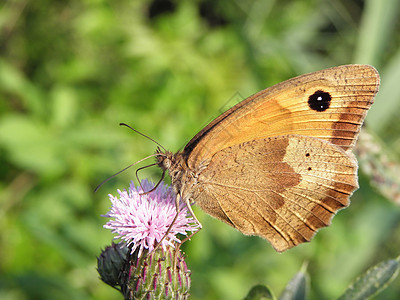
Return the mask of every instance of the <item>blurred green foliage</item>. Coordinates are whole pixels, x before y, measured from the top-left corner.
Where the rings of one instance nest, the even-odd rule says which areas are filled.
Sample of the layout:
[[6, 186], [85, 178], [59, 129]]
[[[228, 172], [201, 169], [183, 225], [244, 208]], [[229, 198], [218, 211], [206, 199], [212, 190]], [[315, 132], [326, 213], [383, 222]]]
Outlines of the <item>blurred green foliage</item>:
[[[367, 63], [375, 66], [382, 75], [381, 90], [367, 118], [367, 127], [382, 141], [395, 164], [400, 158], [400, 125], [397, 114], [400, 107], [400, 0], [377, 0], [229, 1], [173, 1], [169, 0], [101, 1], [8, 0], [0, 4], [0, 226], [0, 299], [121, 299], [120, 294], [100, 281], [96, 271], [96, 258], [102, 248], [111, 243], [112, 234], [101, 227], [107, 221], [99, 215], [106, 213], [110, 204], [107, 195], [128, 186], [135, 170], [128, 170], [93, 193], [94, 187], [113, 173], [154, 152], [155, 144], [129, 130], [118, 126], [118, 122], [125, 122], [154, 138], [171, 151], [177, 151], [202, 127], [225, 109], [255, 92], [296, 75], [346, 63]], [[266, 284], [278, 294], [305, 261], [312, 281], [310, 299], [331, 299], [339, 296], [356, 276], [379, 261], [397, 256], [400, 248], [400, 208], [370, 185], [370, 177], [363, 175], [361, 164], [360, 189], [352, 196], [352, 205], [334, 218], [332, 226], [321, 231], [312, 241], [282, 254], [275, 253], [268, 243], [258, 237], [247, 237], [196, 210], [204, 229], [185, 245], [188, 265], [192, 272], [192, 299], [242, 299], [255, 284]], [[395, 300], [400, 294], [400, 280], [396, 279], [378, 298]], [[139, 173], [156, 181], [161, 174], [155, 167]]]

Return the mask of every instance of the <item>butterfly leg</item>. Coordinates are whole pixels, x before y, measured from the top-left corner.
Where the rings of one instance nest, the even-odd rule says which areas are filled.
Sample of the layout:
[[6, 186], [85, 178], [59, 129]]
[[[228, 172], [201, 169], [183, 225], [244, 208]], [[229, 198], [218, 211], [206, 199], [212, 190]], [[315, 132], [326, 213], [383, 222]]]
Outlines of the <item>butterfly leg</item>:
[[[174, 258], [174, 271], [176, 267], [177, 257], [177, 253], [178, 253], [181, 246], [188, 240], [189, 240], [197, 233], [202, 229], [202, 225], [194, 213], [191, 206], [190, 199], [186, 199], [185, 202], [186, 206], [188, 209], [190, 214], [193, 218], [195, 222], [199, 225], [199, 229], [192, 233], [181, 241], [182, 242], [178, 244], [175, 251]], [[176, 204], [177, 206], [177, 212], [179, 209], [179, 205], [180, 195], [179, 197], [178, 195]]]
[[[174, 255], [174, 265], [173, 270], [175, 270], [177, 263], [177, 254], [182, 244], [188, 240], [189, 240], [198, 232], [202, 229], [202, 226], [200, 222], [195, 215], [191, 207], [190, 201], [188, 198], [185, 202], [190, 214], [193, 218], [195, 222], [199, 225], [199, 229], [197, 231], [193, 232], [179, 243], [176, 247]], [[154, 248], [152, 252], [147, 255], [149, 255], [159, 248], [162, 242], [166, 237], [169, 233], [172, 227], [172, 226], [176, 221], [179, 215], [180, 211], [180, 201], [181, 197], [180, 194], [177, 194], [176, 201], [176, 213], [171, 223], [166, 232], [162, 238], [157, 244]]]
[[172, 226], [176, 221], [178, 217], [180, 211], [178, 206], [177, 208], [177, 211], [173, 219], [166, 232], [163, 236], [160, 241], [158, 241], [156, 245], [152, 251], [149, 255], [158, 249], [162, 242], [166, 237], [168, 235], [172, 228]]
[[[178, 192], [176, 199], [176, 213], [172, 221], [163, 237], [162, 237], [160, 241], [158, 241], [156, 246], [155, 246], [153, 250], [150, 254], [156, 250], [158, 249], [164, 239], [168, 235], [171, 230], [173, 225], [176, 221], [178, 217], [180, 212], [180, 208], [179, 206], [181, 197], [179, 193]], [[189, 206], [186, 202], [186, 205], [188, 205], [189, 210], [192, 216], [194, 216], [196, 222], [201, 225], [195, 216], [190, 206], [190, 203]], [[186, 239], [185, 240], [186, 242]]]

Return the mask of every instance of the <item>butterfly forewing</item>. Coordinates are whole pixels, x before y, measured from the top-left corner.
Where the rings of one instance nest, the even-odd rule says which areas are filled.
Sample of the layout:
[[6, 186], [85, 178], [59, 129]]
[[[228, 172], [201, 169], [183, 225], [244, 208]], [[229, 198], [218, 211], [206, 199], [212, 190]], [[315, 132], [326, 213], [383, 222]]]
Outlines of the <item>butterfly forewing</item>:
[[[184, 150], [190, 168], [210, 160], [215, 153], [227, 147], [256, 139], [291, 134], [296, 134], [320, 138], [340, 146], [345, 150], [350, 150], [354, 145], [367, 112], [373, 102], [379, 83], [379, 75], [373, 67], [365, 65], [346, 65], [299, 76], [266, 89], [246, 99], [223, 114], [212, 122], [196, 135], [187, 145]], [[329, 103], [319, 109], [319, 101], [328, 101]], [[318, 100], [319, 95], [322, 100]]]

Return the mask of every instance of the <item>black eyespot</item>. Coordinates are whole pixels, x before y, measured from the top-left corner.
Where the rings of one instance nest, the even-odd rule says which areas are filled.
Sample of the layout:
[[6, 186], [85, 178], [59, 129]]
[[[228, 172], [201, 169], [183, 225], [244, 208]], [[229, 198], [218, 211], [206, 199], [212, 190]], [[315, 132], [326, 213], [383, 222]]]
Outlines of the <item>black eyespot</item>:
[[308, 157], [310, 156], [310, 153], [306, 153], [305, 156]]
[[321, 90], [318, 90], [308, 98], [308, 104], [310, 108], [316, 111], [321, 112], [326, 110], [330, 107], [331, 98], [330, 94]]
[[308, 171], [311, 171], [313, 169], [310, 167], [308, 167]]

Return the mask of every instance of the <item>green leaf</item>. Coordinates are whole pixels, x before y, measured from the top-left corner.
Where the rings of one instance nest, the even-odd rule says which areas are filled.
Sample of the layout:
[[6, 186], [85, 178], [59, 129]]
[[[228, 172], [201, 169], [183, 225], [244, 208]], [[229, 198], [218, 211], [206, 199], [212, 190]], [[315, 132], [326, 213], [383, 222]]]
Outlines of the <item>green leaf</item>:
[[360, 30], [356, 47], [354, 62], [357, 63], [369, 63], [375, 65], [380, 65], [383, 57], [387, 50], [386, 46], [391, 38], [392, 33], [396, 30], [396, 21], [399, 15], [399, 10], [398, 10], [400, 2], [397, 0], [383, 0], [379, 1], [371, 0], [367, 0], [365, 3], [365, 8], [360, 26]]
[[306, 299], [306, 295], [308, 290], [308, 277], [306, 271], [306, 265], [303, 265], [302, 269], [295, 275], [287, 285], [279, 298], [279, 300], [301, 300]]
[[389, 284], [398, 274], [400, 267], [399, 261], [399, 257], [396, 259], [392, 259], [382, 262], [371, 268], [365, 273], [355, 280], [344, 293], [339, 299], [341, 300], [345, 300], [349, 299], [353, 300], [360, 299], [366, 299], [373, 296], [377, 294], [389, 285]]
[[389, 128], [397, 117], [396, 111], [398, 111], [400, 104], [400, 86], [397, 79], [400, 77], [400, 50], [397, 50], [384, 67], [380, 68], [381, 77], [381, 85], [375, 101], [377, 105], [373, 105], [368, 115], [368, 125], [377, 133], [383, 132], [385, 128]]
[[293, 277], [287, 285], [279, 298], [279, 300], [290, 300], [294, 299], [297, 300], [301, 300], [306, 299], [306, 296], [308, 288], [308, 279], [306, 271], [306, 265], [303, 265], [303, 266], [300, 271], [295, 275]]
[[275, 299], [270, 289], [267, 287], [263, 285], [256, 285], [254, 286], [253, 286], [247, 295], [244, 299], [245, 300], [256, 300], [271, 299]]

